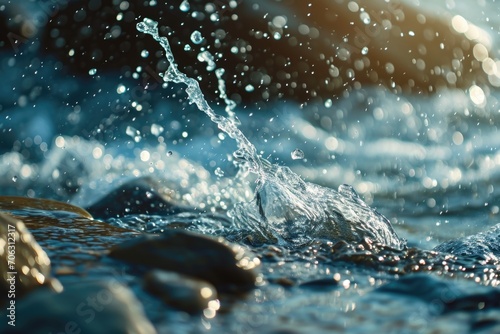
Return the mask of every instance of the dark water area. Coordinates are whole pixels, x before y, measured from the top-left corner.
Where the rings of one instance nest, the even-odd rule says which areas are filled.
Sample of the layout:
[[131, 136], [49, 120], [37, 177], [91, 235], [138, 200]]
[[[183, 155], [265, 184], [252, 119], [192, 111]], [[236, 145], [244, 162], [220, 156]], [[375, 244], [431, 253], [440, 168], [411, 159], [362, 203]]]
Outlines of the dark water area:
[[[20, 278], [16, 328], [1, 320], [1, 332], [62, 332], [73, 320], [83, 332], [178, 333], [359, 333], [500, 333], [499, 275], [500, 271], [500, 131], [500, 74], [499, 41], [500, 13], [494, 0], [429, 2], [417, 1], [174, 1], [32, 1], [0, 2], [0, 224], [13, 225], [10, 215], [20, 219], [36, 241], [50, 260], [50, 267], [31, 256], [30, 237], [19, 237], [17, 249]], [[190, 103], [183, 84], [169, 82], [167, 53], [151, 36], [137, 30], [136, 24], [147, 18], [158, 22], [160, 35], [168, 38], [178, 70], [197, 80], [209, 106], [243, 134], [250, 146], [235, 143], [233, 134]], [[110, 301], [92, 322], [79, 303], [97, 292], [111, 291]], [[2, 266], [2, 316], [7, 302], [7, 268]], [[2, 261], [6, 262], [8, 238], [6, 233]], [[44, 309], [38, 321], [32, 309]], [[84, 312], [69, 315], [64, 309]], [[44, 326], [33, 327], [43, 317]]]

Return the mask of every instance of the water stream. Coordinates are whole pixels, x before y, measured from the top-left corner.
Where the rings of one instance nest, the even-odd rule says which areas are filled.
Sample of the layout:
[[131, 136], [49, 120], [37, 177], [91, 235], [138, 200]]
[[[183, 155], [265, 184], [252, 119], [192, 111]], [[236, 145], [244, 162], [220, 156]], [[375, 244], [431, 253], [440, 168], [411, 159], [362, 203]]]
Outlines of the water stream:
[[[205, 99], [197, 81], [188, 77], [179, 70], [167, 38], [159, 36], [158, 23], [146, 17], [143, 21], [137, 24], [137, 29], [141, 32], [151, 35], [164, 49], [170, 66], [163, 76], [164, 81], [185, 84], [190, 105], [195, 103], [219, 128], [236, 141], [238, 150], [232, 154], [241, 167], [257, 175], [256, 201], [248, 203], [238, 203], [232, 212], [237, 228], [249, 227], [254, 231], [258, 231], [261, 241], [277, 241], [281, 243], [303, 244], [312, 238], [338, 239], [353, 242], [358, 242], [366, 240], [400, 249], [405, 246], [405, 242], [399, 238], [387, 219], [364, 203], [351, 186], [341, 185], [338, 191], [303, 181], [299, 176], [286, 167], [275, 165], [258, 155], [255, 147], [239, 129], [234, 120], [216, 114]], [[223, 86], [219, 85], [219, 89], [223, 92]]]
[[[500, 64], [498, 54], [500, 16], [495, 1], [426, 3], [419, 1], [313, 1], [272, 0], [162, 3], [155, 1], [74, 1], [52, 13], [55, 19], [46, 21], [45, 40], [35, 37], [12, 48], [7, 43], [0, 51], [0, 68], [5, 84], [0, 91], [0, 195], [54, 199], [92, 210], [95, 222], [67, 220], [44, 211], [32, 213], [56, 219], [53, 229], [35, 217], [29, 228], [52, 261], [54, 275], [64, 284], [113, 277], [133, 289], [159, 333], [214, 332], [257, 333], [491, 333], [500, 331], [498, 299], [500, 214]], [[97, 254], [139, 234], [161, 234], [168, 229], [181, 229], [223, 238], [254, 253], [261, 261], [262, 282], [246, 295], [220, 299], [223, 309], [210, 319], [202, 314], [190, 316], [164, 305], [161, 300], [143, 289], [142, 270]], [[383, 25], [386, 29], [348, 59], [346, 54], [362, 34]], [[446, 81], [442, 89], [422, 92], [428, 79]], [[473, 47], [488, 31], [492, 42]], [[368, 74], [375, 72], [381, 79], [374, 84]], [[111, 206], [111, 214], [94, 208]], [[411, 82], [415, 90], [400, 88]], [[33, 11], [39, 3], [29, 1]], [[0, 14], [10, 8], [0, 5]], [[428, 33], [434, 27], [440, 35]]]

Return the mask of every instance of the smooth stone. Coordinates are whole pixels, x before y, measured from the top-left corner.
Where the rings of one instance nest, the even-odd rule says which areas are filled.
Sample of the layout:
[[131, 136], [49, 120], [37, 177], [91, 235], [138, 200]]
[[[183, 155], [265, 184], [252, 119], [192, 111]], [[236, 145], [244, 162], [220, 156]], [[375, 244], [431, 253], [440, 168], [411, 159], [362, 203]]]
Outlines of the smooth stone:
[[109, 254], [110, 257], [136, 264], [175, 272], [204, 280], [214, 285], [219, 292], [237, 293], [248, 291], [255, 287], [256, 282], [261, 280], [257, 270], [260, 264], [260, 260], [241, 246], [229, 243], [221, 237], [217, 238], [181, 230], [166, 230], [160, 235], [148, 235], [127, 241], [112, 248]]
[[35, 288], [46, 285], [57, 291], [61, 291], [61, 285], [57, 280], [51, 277], [51, 263], [49, 258], [22, 221], [0, 211], [0, 273], [2, 277], [0, 284], [0, 289], [3, 297], [8, 295], [6, 294], [14, 293], [12, 301], [19, 298]]
[[465, 311], [469, 312], [493, 308], [500, 308], [500, 290], [490, 287], [481, 286], [471, 282], [465, 285], [460, 285], [453, 281], [437, 278], [428, 274], [416, 274], [402, 277], [398, 280], [389, 283], [375, 290], [375, 292], [396, 294], [421, 300], [425, 302], [432, 307], [434, 313], [445, 313], [457, 311]]
[[[39, 289], [16, 303], [16, 327], [10, 327], [5, 320], [0, 322], [0, 332], [5, 333], [80, 333], [107, 334], [114, 333], [147, 334], [157, 333], [151, 322], [146, 318], [142, 305], [129, 288], [114, 280], [107, 280], [103, 281], [81, 282], [66, 285], [63, 292], [55, 293], [48, 289]], [[4, 314], [1, 319], [6, 319]]]
[[186, 208], [175, 205], [167, 195], [159, 192], [152, 179], [148, 178], [133, 179], [113, 190], [90, 206], [86, 209], [94, 216], [102, 219], [114, 217], [121, 217], [126, 215], [141, 214], [147, 214], [151, 215], [156, 214], [173, 214], [193, 210], [190, 208]]
[[322, 279], [317, 279], [305, 282], [300, 284], [299, 287], [316, 291], [324, 291], [339, 287], [338, 286], [338, 281], [337, 281], [332, 278], [320, 278]]
[[92, 215], [84, 209], [77, 206], [55, 200], [23, 197], [11, 196], [0, 196], [0, 210], [15, 211], [17, 212], [22, 211], [27, 211], [31, 209], [37, 210], [50, 211], [61, 211], [74, 214], [74, 215], [90, 219], [92, 219]]
[[434, 250], [436, 251], [453, 254], [459, 257], [471, 257], [483, 260], [490, 260], [496, 262], [500, 262], [500, 224], [498, 224], [485, 231], [474, 235], [473, 235], [445, 242], [435, 247]]
[[217, 311], [219, 303], [217, 299], [217, 293], [215, 287], [210, 283], [172, 272], [160, 270], [154, 270], [149, 272], [144, 276], [143, 283], [145, 290], [164, 301], [168, 305], [172, 307], [191, 314], [199, 313], [208, 308], [214, 311]]

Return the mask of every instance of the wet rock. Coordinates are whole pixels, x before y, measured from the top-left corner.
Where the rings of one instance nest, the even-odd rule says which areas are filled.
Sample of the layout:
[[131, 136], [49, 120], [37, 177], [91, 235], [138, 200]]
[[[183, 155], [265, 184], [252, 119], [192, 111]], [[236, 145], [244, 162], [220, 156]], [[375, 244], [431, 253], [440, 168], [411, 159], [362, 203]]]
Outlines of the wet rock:
[[[457, 87], [468, 88], [471, 84], [487, 82], [488, 78], [481, 68], [481, 62], [474, 57], [473, 50], [478, 49], [487, 57], [489, 45], [485, 40], [485, 33], [462, 18], [460, 28], [453, 22], [454, 14], [446, 12], [432, 12], [425, 6], [415, 7], [400, 1], [366, 0], [356, 2], [319, 0], [312, 6], [306, 1], [291, 0], [271, 1], [267, 0], [230, 2], [221, 0], [213, 4], [214, 13], [207, 12], [204, 2], [191, 2], [189, 11], [180, 10], [179, 2], [164, 4], [139, 1], [128, 1], [125, 7], [119, 2], [108, 0], [96, 1], [73, 1], [48, 24], [45, 31], [44, 48], [55, 54], [72, 70], [87, 75], [90, 69], [97, 68], [103, 73], [107, 70], [122, 70], [127, 78], [138, 65], [148, 70], [141, 74], [143, 80], [150, 81], [150, 87], [160, 87], [162, 80], [156, 73], [167, 69], [160, 48], [151, 39], [137, 38], [135, 24], [139, 18], [147, 17], [160, 22], [162, 33], [171, 36], [171, 46], [181, 68], [190, 76], [201, 76], [202, 91], [213, 95], [217, 90], [217, 80], [214, 73], [206, 70], [206, 63], [196, 60], [201, 47], [213, 49], [222, 54], [229, 94], [234, 98], [252, 102], [285, 97], [302, 101], [320, 98], [326, 99], [364, 84], [385, 86], [398, 91], [432, 92], [442, 87]], [[190, 44], [190, 34], [198, 28], [204, 37], [199, 45]], [[143, 50], [149, 51], [149, 57], [140, 56]], [[84, 50], [87, 52], [70, 52], [70, 50]]]
[[112, 248], [109, 255], [114, 258], [136, 264], [175, 272], [204, 280], [214, 285], [219, 292], [230, 292], [235, 293], [248, 291], [255, 286], [256, 281], [261, 280], [258, 276], [257, 268], [260, 264], [260, 260], [240, 246], [231, 244], [221, 238], [215, 238], [180, 230], [166, 230], [162, 235], [149, 235], [125, 242]]
[[268, 282], [280, 285], [284, 287], [291, 287], [295, 285], [296, 285], [296, 283], [293, 279], [286, 277], [267, 277]]
[[299, 285], [299, 287], [317, 291], [323, 291], [332, 289], [338, 287], [338, 281], [332, 278], [320, 278], [322, 279], [317, 279], [305, 282]]
[[450, 280], [445, 280], [436, 278], [430, 275], [421, 274], [406, 276], [396, 281], [387, 284], [377, 289], [377, 292], [389, 293], [396, 294], [418, 299], [427, 303], [432, 309], [434, 313], [444, 313], [456, 311], [475, 311], [500, 307], [500, 290], [494, 288], [481, 286], [471, 282], [464, 283], [463, 285]]
[[35, 288], [46, 285], [55, 290], [61, 290], [59, 282], [50, 276], [51, 266], [50, 261], [48, 256], [28, 230], [23, 222], [4, 213], [0, 212], [0, 272], [1, 276], [0, 289], [3, 297], [9, 295], [9, 300], [16, 300]]
[[201, 312], [208, 308], [214, 312], [217, 311], [219, 304], [216, 289], [209, 283], [172, 272], [157, 270], [153, 270], [145, 275], [144, 280], [144, 288], [149, 292], [162, 300], [170, 306], [175, 308], [192, 314]]
[[92, 219], [91, 214], [85, 210], [77, 206], [62, 202], [48, 199], [42, 199], [22, 197], [12, 196], [0, 196], [0, 210], [14, 211], [16, 213], [24, 215], [34, 215], [34, 210], [51, 211], [59, 211], [71, 213], [77, 216]]
[[[135, 236], [139, 233], [92, 219], [91, 215], [82, 208], [53, 200], [0, 196], [0, 209], [5, 211], [17, 221], [20, 219], [33, 236], [31, 240], [38, 240], [37, 248], [41, 250], [46, 258], [47, 254], [51, 261], [52, 271], [56, 273], [64, 272], [66, 277], [69, 274], [77, 276], [87, 271], [89, 266], [96, 267], [101, 257], [106, 254], [111, 246]], [[20, 242], [16, 242], [16, 256], [20, 258], [22, 249]], [[35, 263], [32, 259], [26, 268]], [[28, 240], [28, 237], [21, 237], [21, 240]], [[26, 264], [20, 261], [21, 266]], [[50, 272], [50, 267], [46, 272]], [[63, 282], [63, 278], [59, 277]]]
[[500, 225], [499, 223], [486, 231], [473, 235], [445, 242], [435, 247], [434, 250], [439, 252], [450, 253], [462, 257], [471, 257], [483, 260], [491, 260], [496, 262], [500, 262]]
[[148, 178], [134, 179], [120, 186], [106, 195], [87, 208], [90, 213], [96, 217], [101, 218], [120, 217], [125, 215], [140, 214], [173, 214], [191, 210], [188, 208], [184, 208], [173, 204], [166, 194], [160, 193], [155, 186], [152, 180]]
[[16, 310], [17, 320], [14, 327], [7, 325], [5, 321], [0, 322], [0, 333], [100, 333], [104, 334], [115, 333], [146, 334], [157, 333], [150, 321], [146, 318], [141, 304], [129, 289], [115, 280], [103, 281], [74, 283], [66, 285], [63, 292], [57, 294], [47, 289], [39, 289], [18, 302]]

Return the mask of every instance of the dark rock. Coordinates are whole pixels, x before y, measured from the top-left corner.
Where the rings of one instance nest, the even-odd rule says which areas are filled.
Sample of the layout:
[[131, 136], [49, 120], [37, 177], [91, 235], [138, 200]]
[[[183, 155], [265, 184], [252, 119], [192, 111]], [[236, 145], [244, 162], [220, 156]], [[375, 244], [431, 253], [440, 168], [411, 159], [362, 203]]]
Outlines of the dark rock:
[[[145, 16], [160, 22], [162, 34], [171, 36], [170, 43], [181, 69], [191, 76], [200, 76], [203, 92], [216, 95], [217, 81], [215, 74], [206, 70], [206, 64], [197, 60], [200, 46], [223, 55], [219, 62], [225, 69], [229, 96], [246, 101], [258, 101], [285, 97], [302, 101], [318, 98], [329, 98], [347, 90], [359, 88], [361, 84], [384, 85], [396, 91], [432, 92], [442, 87], [468, 87], [474, 83], [487, 83], [487, 75], [482, 71], [480, 62], [474, 58], [472, 50], [486, 34], [481, 31], [472, 39], [452, 27], [452, 13], [436, 13], [421, 7], [415, 7], [400, 1], [368, 0], [353, 2], [346, 0], [318, 0], [313, 4], [300, 0], [279, 0], [237, 1], [237, 7], [231, 7], [228, 0], [218, 1], [212, 5], [218, 20], [211, 20], [211, 14], [205, 10], [206, 3], [202, 1], [190, 1], [191, 10], [186, 12], [179, 9], [180, 1], [151, 5], [146, 1], [128, 1], [125, 8], [120, 1], [104, 0], [100, 1], [73, 1], [50, 21], [45, 32], [44, 47], [53, 53], [75, 72], [88, 73], [89, 69], [96, 68], [102, 73], [108, 70], [120, 70], [128, 77], [137, 66], [143, 67], [142, 79], [150, 82], [150, 86], [159, 87], [162, 81], [157, 72], [166, 70], [164, 56], [159, 46], [150, 38], [139, 37], [134, 25]], [[190, 43], [190, 35], [196, 28], [202, 32], [204, 40], [199, 46]], [[150, 55], [147, 59], [140, 56], [142, 50], [148, 50]], [[183, 48], [191, 44], [189, 52]], [[243, 89], [250, 84], [254, 89]]]
[[50, 275], [51, 267], [49, 258], [25, 226], [23, 222], [4, 213], [0, 212], [0, 271], [1, 277], [0, 286], [0, 290], [3, 302], [5, 297], [8, 297], [7, 303], [11, 300], [16, 300], [35, 288], [42, 286], [48, 286], [57, 291], [61, 289], [60, 283]]
[[[23, 299], [18, 301], [16, 305], [16, 318], [15, 327], [7, 325], [6, 321], [0, 322], [0, 333], [90, 333], [96, 334], [123, 333], [148, 334], [157, 332], [154, 327], [144, 314], [143, 307], [130, 290], [115, 280], [88, 282], [75, 283], [66, 285], [63, 292], [58, 294], [44, 288], [37, 290]], [[2, 314], [2, 319], [7, 318]]]
[[147, 178], [134, 179], [120, 186], [103, 197], [87, 208], [90, 213], [96, 217], [103, 219], [113, 217], [120, 217], [125, 215], [140, 214], [163, 214], [173, 214], [192, 210], [192, 208], [186, 208], [173, 204], [171, 199], [169, 199], [167, 194], [159, 192], [151, 179]]
[[286, 277], [267, 277], [267, 280], [271, 283], [277, 284], [282, 286], [285, 287], [291, 287], [297, 284], [296, 283], [294, 280]]
[[153, 270], [145, 275], [144, 280], [144, 286], [147, 291], [159, 298], [172, 307], [192, 314], [201, 312], [208, 308], [212, 312], [217, 312], [219, 304], [217, 300], [217, 293], [215, 288], [209, 283], [172, 272], [157, 270]]
[[450, 253], [462, 257], [471, 257], [482, 260], [489, 260], [497, 262], [500, 262], [500, 225], [499, 223], [486, 231], [473, 235], [445, 242], [435, 247], [434, 250], [439, 252]]
[[19, 213], [24, 212], [23, 215], [33, 215], [33, 210], [54, 211], [60, 211], [70, 213], [76, 216], [92, 219], [92, 217], [90, 213], [79, 207], [66, 203], [48, 199], [42, 199], [11, 196], [0, 196], [0, 210], [12, 211]]
[[109, 255], [114, 258], [140, 265], [161, 269], [199, 278], [209, 282], [215, 286], [219, 292], [244, 292], [252, 289], [259, 278], [256, 268], [260, 265], [260, 260], [246, 250], [242, 246], [230, 244], [222, 238], [215, 238], [180, 230], [166, 230], [162, 235], [149, 235], [125, 242], [112, 248]]
[[391, 282], [377, 289], [376, 292], [391, 293], [418, 299], [424, 301], [432, 307], [435, 313], [444, 313], [456, 311], [474, 311], [500, 307], [500, 290], [489, 287], [479, 286], [471, 282], [469, 286], [460, 286], [456, 282], [436, 278], [430, 275], [422, 274], [416, 274], [403, 277], [397, 281]]
[[327, 290], [338, 287], [338, 281], [337, 281], [332, 278], [321, 278], [323, 279], [318, 279], [305, 282], [299, 285], [302, 288], [304, 288], [312, 290], [322, 291]]

